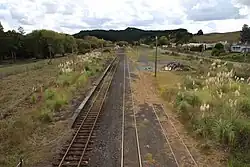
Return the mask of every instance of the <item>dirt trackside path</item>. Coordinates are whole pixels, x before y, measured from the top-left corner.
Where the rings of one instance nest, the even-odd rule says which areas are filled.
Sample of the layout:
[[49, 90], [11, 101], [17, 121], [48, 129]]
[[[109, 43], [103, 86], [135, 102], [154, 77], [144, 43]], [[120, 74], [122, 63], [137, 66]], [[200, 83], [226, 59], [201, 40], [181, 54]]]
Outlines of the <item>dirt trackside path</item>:
[[139, 70], [138, 66], [130, 61], [129, 62], [130, 71], [132, 78], [132, 84], [131, 84], [133, 93], [136, 115], [140, 145], [142, 161], [144, 167], [148, 166], [163, 167], [196, 167], [194, 166], [205, 167], [215, 166], [217, 167], [222, 166], [220, 162], [219, 156], [215, 155], [218, 153], [212, 151], [205, 155], [197, 149], [198, 142], [197, 142], [188, 135], [183, 126], [177, 119], [174, 114], [163, 105], [164, 103], [157, 95], [153, 80], [154, 80], [152, 75], [148, 73]]

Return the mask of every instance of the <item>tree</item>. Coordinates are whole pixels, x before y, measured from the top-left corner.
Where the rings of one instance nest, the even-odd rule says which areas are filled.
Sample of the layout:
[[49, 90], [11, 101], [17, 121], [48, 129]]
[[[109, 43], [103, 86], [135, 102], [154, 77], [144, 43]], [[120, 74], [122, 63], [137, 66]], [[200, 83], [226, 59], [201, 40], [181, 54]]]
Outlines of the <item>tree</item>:
[[247, 43], [245, 42], [250, 43], [250, 27], [246, 24], [244, 24], [242, 28], [242, 30], [240, 34], [240, 39], [242, 43]]
[[20, 26], [18, 29], [18, 32], [22, 35], [26, 34], [25, 33], [24, 29], [22, 29], [24, 28]]
[[168, 45], [169, 43], [169, 41], [167, 37], [165, 36], [161, 36], [159, 39], [159, 45]]
[[189, 42], [192, 38], [192, 34], [187, 32], [188, 31], [183, 31], [181, 32], [177, 32], [175, 36], [175, 43], [179, 44], [183, 44]]
[[[102, 39], [97, 39], [99, 38], [89, 36], [85, 39], [77, 39], [70, 35], [64, 34], [49, 30], [35, 30], [25, 35], [25, 33], [22, 27], [19, 27], [17, 32], [14, 30], [10, 30], [6, 32], [0, 31], [0, 62], [3, 60], [12, 60], [13, 63], [17, 59], [23, 59], [35, 57], [36, 58], [46, 58], [52, 60], [55, 56], [59, 54], [63, 56], [67, 53], [73, 53], [77, 54], [79, 49], [81, 53], [85, 53], [90, 50], [90, 45], [94, 48], [100, 47], [107, 42]], [[0, 30], [3, 30], [1, 23], [0, 25]], [[110, 46], [110, 41], [109, 44]]]
[[201, 30], [199, 30], [197, 34], [198, 35], [203, 35], [203, 31]]
[[1, 23], [0, 21], [0, 32], [4, 32], [4, 28]]

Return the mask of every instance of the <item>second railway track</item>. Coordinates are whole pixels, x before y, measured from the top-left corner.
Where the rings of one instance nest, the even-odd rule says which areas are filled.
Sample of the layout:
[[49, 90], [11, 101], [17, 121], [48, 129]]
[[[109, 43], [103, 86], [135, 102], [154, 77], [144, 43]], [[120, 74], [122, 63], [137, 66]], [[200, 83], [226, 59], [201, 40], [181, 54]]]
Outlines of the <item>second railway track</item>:
[[73, 125], [74, 132], [72, 140], [63, 148], [58, 159], [52, 166], [59, 167], [78, 167], [87, 166], [89, 159], [89, 155], [93, 141], [95, 137], [95, 131], [97, 124], [98, 119], [101, 113], [103, 105], [107, 96], [113, 78], [116, 71], [118, 62], [119, 62], [119, 58], [116, 59], [112, 64], [106, 75], [97, 87], [95, 91], [76, 119]]

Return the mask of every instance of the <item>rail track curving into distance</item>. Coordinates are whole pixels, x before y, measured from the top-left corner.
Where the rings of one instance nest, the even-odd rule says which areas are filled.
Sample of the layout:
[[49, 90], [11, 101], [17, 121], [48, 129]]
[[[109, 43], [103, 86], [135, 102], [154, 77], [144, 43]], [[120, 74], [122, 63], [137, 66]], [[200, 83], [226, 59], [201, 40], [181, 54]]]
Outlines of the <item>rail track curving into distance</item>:
[[52, 163], [54, 167], [80, 167], [88, 165], [89, 158], [89, 154], [91, 150], [91, 146], [95, 137], [95, 130], [97, 126], [98, 118], [100, 117], [104, 103], [117, 68], [117, 65], [119, 61], [119, 58], [116, 58], [112, 63], [109, 69], [105, 75], [97, 86], [95, 90], [86, 104], [75, 120], [72, 126], [74, 130], [73, 138], [62, 150], [59, 157], [56, 162]]

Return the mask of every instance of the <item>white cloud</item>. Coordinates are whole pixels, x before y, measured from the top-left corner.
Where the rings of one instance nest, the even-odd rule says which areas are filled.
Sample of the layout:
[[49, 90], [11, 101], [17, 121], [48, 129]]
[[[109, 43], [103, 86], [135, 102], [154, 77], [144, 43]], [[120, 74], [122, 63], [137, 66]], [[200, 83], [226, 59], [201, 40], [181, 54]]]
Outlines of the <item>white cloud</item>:
[[216, 31], [220, 32], [240, 30], [243, 24], [250, 22], [250, 0], [153, 0], [82, 0], [1, 0], [0, 5], [0, 19], [5, 29], [16, 29], [22, 25], [27, 33], [34, 29], [51, 29], [72, 34], [84, 29], [124, 29], [130, 26], [146, 29], [165, 29], [186, 28], [191, 32], [195, 33], [200, 29], [207, 33]]

